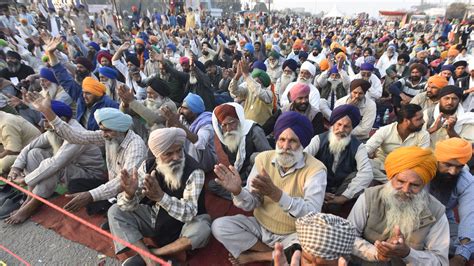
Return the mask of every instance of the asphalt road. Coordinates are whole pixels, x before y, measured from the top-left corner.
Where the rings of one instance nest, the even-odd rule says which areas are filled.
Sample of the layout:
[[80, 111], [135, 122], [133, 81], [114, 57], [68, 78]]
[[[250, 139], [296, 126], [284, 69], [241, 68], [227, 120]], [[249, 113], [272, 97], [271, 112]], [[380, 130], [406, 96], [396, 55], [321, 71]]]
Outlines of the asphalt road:
[[[45, 228], [29, 220], [21, 225], [8, 225], [0, 220], [0, 244], [11, 251], [16, 254], [28, 263], [32, 265], [99, 265], [102, 261], [107, 265], [121, 265], [117, 260], [106, 257], [96, 251], [62, 237], [53, 231]], [[0, 246], [0, 266], [9, 265], [23, 265], [20, 261], [6, 252]]]

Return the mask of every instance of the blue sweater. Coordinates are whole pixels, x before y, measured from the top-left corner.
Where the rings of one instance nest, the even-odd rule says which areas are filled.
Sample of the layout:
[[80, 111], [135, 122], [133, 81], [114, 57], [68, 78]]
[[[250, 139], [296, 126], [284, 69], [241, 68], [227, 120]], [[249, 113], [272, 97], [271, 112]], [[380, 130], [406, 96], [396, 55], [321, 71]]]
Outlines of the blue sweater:
[[[82, 86], [77, 83], [61, 63], [58, 63], [52, 67], [55, 75], [59, 83], [63, 88], [77, 104], [76, 118], [82, 125], [81, 121], [82, 117], [85, 115], [87, 108], [85, 101], [82, 94]], [[94, 117], [94, 114], [96, 110], [104, 107], [119, 108], [119, 104], [106, 95], [103, 95], [91, 108], [91, 112], [87, 122], [87, 125], [83, 125], [88, 130], [99, 130], [99, 127]]]

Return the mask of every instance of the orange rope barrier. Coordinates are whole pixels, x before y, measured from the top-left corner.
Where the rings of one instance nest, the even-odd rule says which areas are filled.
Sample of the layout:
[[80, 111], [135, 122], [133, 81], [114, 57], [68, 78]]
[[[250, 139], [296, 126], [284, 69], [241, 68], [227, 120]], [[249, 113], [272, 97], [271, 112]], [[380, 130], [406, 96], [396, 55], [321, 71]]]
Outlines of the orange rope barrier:
[[0, 243], [0, 249], [2, 249], [9, 254], [27, 266], [31, 266], [31, 265], [16, 254], [11, 251], [2, 245]]
[[115, 236], [110, 233], [87, 221], [53, 204], [47, 200], [40, 197], [1, 176], [0, 175], [0, 180], [10, 185], [21, 192], [38, 200], [57, 211], [71, 218], [97, 232], [131, 249], [141, 255], [143, 255], [162, 265], [171, 266], [169, 263], [164, 261], [148, 251], [142, 249], [130, 243]]

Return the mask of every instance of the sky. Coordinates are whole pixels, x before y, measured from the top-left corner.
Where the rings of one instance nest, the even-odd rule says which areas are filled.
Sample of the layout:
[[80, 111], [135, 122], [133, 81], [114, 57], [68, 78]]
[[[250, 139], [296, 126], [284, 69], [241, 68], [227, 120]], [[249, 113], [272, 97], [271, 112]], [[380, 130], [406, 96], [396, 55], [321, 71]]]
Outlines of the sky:
[[[411, 6], [420, 4], [420, 0], [290, 0], [273, 0], [272, 8], [280, 9], [289, 8], [295, 8], [302, 7], [306, 10], [313, 13], [318, 13], [322, 11], [329, 12], [335, 4], [339, 10], [346, 15], [356, 14], [363, 12], [367, 12], [372, 16], [378, 16], [378, 11], [381, 10], [391, 11], [404, 9], [409, 10]], [[425, 0], [425, 3], [441, 3], [445, 5], [454, 2], [453, 0]], [[462, 2], [466, 3], [470, 0], [460, 0], [456, 2]]]

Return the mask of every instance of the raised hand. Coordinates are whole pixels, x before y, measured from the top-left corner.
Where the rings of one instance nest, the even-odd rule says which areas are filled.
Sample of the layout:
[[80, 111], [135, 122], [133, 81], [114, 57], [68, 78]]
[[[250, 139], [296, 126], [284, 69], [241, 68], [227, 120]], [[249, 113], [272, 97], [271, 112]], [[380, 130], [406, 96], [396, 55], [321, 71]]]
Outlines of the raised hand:
[[122, 169], [120, 173], [120, 177], [121, 181], [120, 184], [123, 191], [125, 192], [128, 199], [132, 199], [134, 196], [137, 190], [138, 186], [138, 174], [136, 169], [132, 169], [132, 174], [130, 175], [126, 169]]
[[50, 40], [46, 46], [45, 49], [49, 56], [52, 53], [54, 53], [58, 46], [61, 44], [62, 40], [60, 37], [55, 37], [51, 39]]
[[223, 164], [219, 164], [214, 166], [214, 171], [217, 176], [215, 180], [216, 182], [234, 195], [236, 195], [240, 194], [242, 187], [241, 189], [242, 181], [239, 172], [232, 166], [227, 167]]
[[130, 89], [124, 84], [122, 84], [118, 87], [117, 91], [118, 95], [123, 103], [125, 104], [129, 104], [134, 100], [134, 96]]
[[42, 96], [39, 92], [23, 92], [23, 101], [28, 104], [32, 105], [34, 108], [40, 112], [44, 113], [47, 111], [51, 110], [51, 100], [49, 96], [47, 97]]
[[124, 51], [128, 50], [131, 46], [131, 43], [127, 41], [128, 42], [123, 43], [119, 48], [119, 50]]
[[255, 192], [263, 196], [267, 196], [273, 200], [273, 201], [277, 202], [281, 199], [282, 192], [272, 181], [268, 174], [267, 174], [265, 170], [262, 170], [262, 172], [253, 178], [251, 180], [250, 186], [252, 190], [252, 192]]

